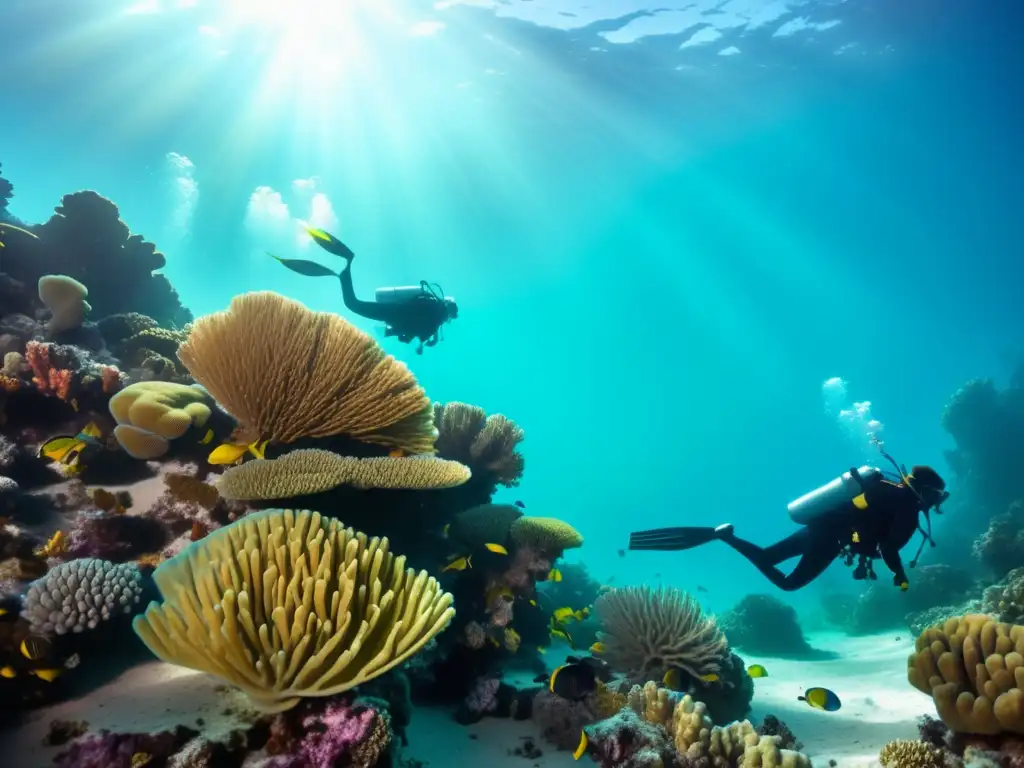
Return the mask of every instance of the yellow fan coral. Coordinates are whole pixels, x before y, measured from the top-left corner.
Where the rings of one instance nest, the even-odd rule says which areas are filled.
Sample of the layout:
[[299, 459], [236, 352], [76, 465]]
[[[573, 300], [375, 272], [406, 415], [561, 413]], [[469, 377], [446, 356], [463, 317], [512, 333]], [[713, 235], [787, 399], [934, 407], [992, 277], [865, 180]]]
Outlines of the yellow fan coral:
[[153, 603], [133, 621], [134, 630], [154, 654], [167, 662], [214, 674], [239, 687], [262, 711], [282, 711], [296, 705], [301, 697], [328, 696], [348, 690], [378, 676], [407, 660], [447, 627], [454, 615], [452, 595], [443, 592], [434, 577], [405, 568], [405, 558], [389, 553], [387, 539], [370, 538], [316, 512], [274, 509], [251, 514], [210, 534], [158, 567], [153, 576], [164, 603]]
[[224, 498], [236, 500], [274, 500], [324, 492], [341, 485], [364, 488], [428, 490], [455, 487], [465, 482], [470, 476], [469, 470], [459, 463], [428, 456], [359, 458], [343, 456], [320, 449], [299, 449], [273, 460], [255, 460], [227, 470], [217, 481], [217, 489]]
[[235, 297], [228, 310], [197, 319], [177, 354], [189, 371], [238, 422], [243, 443], [266, 440], [287, 444], [302, 438], [342, 436], [401, 450], [409, 454], [433, 453], [436, 434], [431, 403], [406, 366], [387, 354], [367, 335], [336, 314], [313, 312], [301, 304], [271, 292], [254, 292]]

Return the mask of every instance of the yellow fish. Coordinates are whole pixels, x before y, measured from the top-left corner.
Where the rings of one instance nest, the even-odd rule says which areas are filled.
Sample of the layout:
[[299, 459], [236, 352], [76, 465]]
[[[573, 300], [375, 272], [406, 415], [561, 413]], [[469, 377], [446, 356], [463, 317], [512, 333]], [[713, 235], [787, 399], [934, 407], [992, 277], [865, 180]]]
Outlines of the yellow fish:
[[590, 610], [588, 607], [584, 607], [573, 612], [573, 616], [578, 622], [582, 622], [589, 616]]
[[566, 622], [574, 613], [572, 607], [563, 607], [554, 610], [552, 616], [555, 622], [561, 624]]
[[699, 677], [701, 681], [709, 683], [718, 682], [720, 678], [717, 674], [713, 673], [709, 673]]
[[485, 594], [485, 602], [489, 607], [493, 602], [499, 598], [504, 598], [510, 601], [515, 597], [511, 589], [506, 586], [494, 586], [487, 590]]
[[557, 583], [562, 581], [562, 574], [560, 570], [556, 569], [551, 569], [547, 575], [547, 580], [552, 581]]
[[0, 668], [0, 676], [10, 679], [16, 677], [17, 673], [15, 669], [8, 665]]
[[606, 652], [606, 646], [602, 642], [598, 641], [593, 644], [589, 649], [590, 652], [594, 654], [600, 654]]
[[536, 607], [537, 607], [537, 601], [531, 598], [529, 601], [528, 601], [531, 606]]
[[666, 671], [662, 681], [666, 687], [675, 691], [683, 690], [683, 685], [682, 674], [678, 668], [673, 667]]
[[499, 544], [493, 543], [486, 543], [485, 545], [486, 549], [494, 553], [502, 555], [508, 555], [508, 550], [503, 546]]
[[450, 523], [446, 524], [445, 524], [442, 530], [442, 534], [443, 538], [447, 539], [449, 536], [450, 527]]
[[550, 636], [554, 638], [557, 637], [565, 640], [574, 651], [576, 648], [570, 635], [567, 631], [556, 626], [552, 626], [549, 630]]
[[506, 628], [504, 632], [504, 644], [506, 649], [514, 653], [517, 652], [521, 642], [521, 638], [518, 632], [511, 628]]
[[388, 452], [388, 458], [402, 458], [406, 456], [405, 452], [401, 449], [394, 449]]
[[50, 646], [50, 641], [45, 638], [36, 636], [29, 636], [24, 639], [20, 645], [21, 654], [28, 659], [34, 661], [44, 657], [49, 652]]
[[588, 745], [588, 738], [585, 731], [581, 731], [581, 739], [573, 755], [574, 760], [578, 761], [586, 752]]
[[203, 436], [199, 441], [200, 444], [205, 445], [210, 443], [214, 439], [215, 434], [212, 428], [208, 428]]
[[441, 572], [456, 571], [462, 571], [468, 568], [472, 568], [471, 560], [471, 556], [466, 556], [457, 559], [449, 563]]
[[63, 669], [59, 668], [55, 668], [53, 669], [42, 669], [30, 670], [29, 673], [47, 682], [52, 682], [63, 673]]
[[207, 459], [208, 464], [218, 465], [237, 464], [242, 462], [244, 456], [248, 453], [259, 459], [265, 459], [265, 451], [270, 440], [256, 441], [248, 444], [230, 443], [223, 443], [211, 452]]
[[45, 458], [65, 466], [73, 472], [80, 472], [84, 467], [80, 466], [82, 454], [88, 450], [101, 450], [106, 446], [102, 440], [102, 432], [94, 422], [90, 422], [77, 435], [58, 435], [44, 442], [39, 448], [37, 454], [38, 458]]
[[8, 612], [6, 609], [2, 608], [0, 608], [0, 617], [1, 617], [7, 614]]
[[754, 664], [746, 668], [748, 675], [752, 678], [757, 678], [768, 677], [768, 670], [762, 665], [758, 664]]
[[500, 646], [499, 642], [493, 637], [489, 636], [488, 635], [488, 640], [495, 648], [499, 648]]
[[136, 752], [131, 757], [131, 768], [141, 768], [149, 763], [152, 759], [152, 755], [144, 752]]
[[62, 532], [58, 530], [44, 546], [35, 551], [36, 556], [44, 558], [53, 557], [66, 551], [67, 546], [67, 542]]
[[542, 654], [546, 654], [547, 650], [547, 648], [538, 646], [537, 651]]

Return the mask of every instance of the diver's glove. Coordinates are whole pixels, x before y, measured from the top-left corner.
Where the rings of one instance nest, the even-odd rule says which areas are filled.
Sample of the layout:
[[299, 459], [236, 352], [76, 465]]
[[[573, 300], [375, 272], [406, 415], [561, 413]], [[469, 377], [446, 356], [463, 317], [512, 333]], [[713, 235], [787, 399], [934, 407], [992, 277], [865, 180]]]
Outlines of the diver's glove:
[[909, 584], [905, 576], [901, 575], [894, 575], [893, 581], [893, 585], [899, 587], [901, 591], [907, 591], [909, 587]]

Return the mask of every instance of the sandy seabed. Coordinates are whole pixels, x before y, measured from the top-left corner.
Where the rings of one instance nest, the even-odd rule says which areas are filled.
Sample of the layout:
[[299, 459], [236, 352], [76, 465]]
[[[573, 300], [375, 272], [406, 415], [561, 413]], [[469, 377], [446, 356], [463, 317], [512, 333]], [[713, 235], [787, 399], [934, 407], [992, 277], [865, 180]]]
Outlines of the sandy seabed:
[[[770, 712], [789, 724], [818, 768], [824, 768], [834, 759], [839, 768], [865, 768], [877, 766], [879, 749], [891, 739], [917, 737], [916, 719], [934, 712], [930, 699], [912, 688], [906, 681], [906, 660], [912, 648], [911, 634], [894, 632], [851, 639], [839, 633], [817, 633], [808, 638], [814, 646], [839, 651], [840, 658], [827, 661], [794, 661], [744, 655], [746, 663], [763, 663], [770, 675], [757, 681], [750, 719], [756, 723]], [[42, 745], [52, 720], [86, 720], [92, 730], [151, 731], [168, 729], [180, 724], [200, 729], [212, 738], [244, 724], [247, 708], [244, 697], [207, 675], [157, 662], [150, 662], [134, 668], [85, 697], [35, 711], [18, 729], [0, 732], [0, 755], [17, 757], [1, 764], [24, 768], [44, 768], [62, 748]], [[408, 731], [409, 745], [404, 755], [426, 762], [432, 768], [468, 768], [485, 764], [492, 768], [541, 768], [576, 765], [570, 753], [557, 751], [541, 739], [533, 722], [488, 718], [467, 728], [454, 722], [448, 710], [418, 708]], [[829, 713], [813, 710], [797, 699], [807, 687], [824, 686], [836, 692], [844, 703], [840, 711]], [[512, 752], [530, 739], [543, 753], [539, 758], [525, 758]], [[586, 758], [577, 765], [591, 764]]]

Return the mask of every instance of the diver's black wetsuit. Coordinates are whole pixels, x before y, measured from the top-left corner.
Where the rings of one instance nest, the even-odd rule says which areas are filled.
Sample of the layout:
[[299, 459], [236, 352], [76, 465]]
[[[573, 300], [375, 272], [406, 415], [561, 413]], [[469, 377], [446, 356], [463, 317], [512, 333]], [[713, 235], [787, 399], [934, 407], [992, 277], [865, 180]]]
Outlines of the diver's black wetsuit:
[[387, 303], [361, 300], [356, 297], [351, 274], [351, 261], [347, 261], [345, 268], [339, 274], [344, 304], [350, 311], [368, 319], [384, 323], [388, 326], [385, 335], [395, 336], [405, 344], [418, 337], [426, 346], [433, 347], [438, 341], [440, 328], [449, 318], [449, 311], [444, 302], [426, 291], [412, 299], [403, 302]]
[[[911, 488], [882, 479], [864, 492], [867, 509], [859, 509], [851, 502], [836, 512], [822, 516], [783, 540], [764, 548], [742, 539], [729, 531], [719, 538], [745, 557], [777, 587], [787, 591], [799, 590], [815, 579], [849, 546], [853, 554], [870, 558], [880, 556], [894, 575], [894, 584], [903, 585], [908, 581], [899, 552], [910, 540], [918, 529], [918, 517], [922, 507], [921, 500]], [[795, 557], [801, 557], [794, 570], [786, 576], [776, 565]]]
[[[918, 529], [918, 516], [928, 505], [908, 485], [877, 479], [865, 482], [859, 505], [852, 501], [814, 520], [793, 534], [768, 547], [761, 547], [736, 536], [729, 525], [712, 528], [668, 528], [631, 534], [629, 549], [674, 551], [688, 549], [713, 540], [722, 541], [744, 556], [778, 588], [788, 591], [800, 589], [818, 577], [833, 561], [847, 550], [864, 563], [879, 555], [894, 575], [894, 584], [906, 590], [908, 580], [899, 553]], [[788, 576], [776, 566], [793, 557], [801, 557], [794, 570]], [[869, 574], [863, 566], [859, 566], [854, 578], [865, 578]]]

